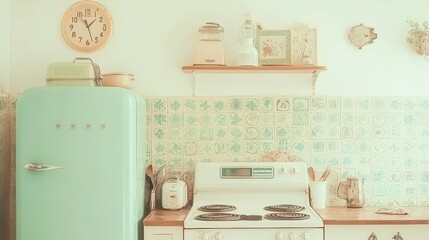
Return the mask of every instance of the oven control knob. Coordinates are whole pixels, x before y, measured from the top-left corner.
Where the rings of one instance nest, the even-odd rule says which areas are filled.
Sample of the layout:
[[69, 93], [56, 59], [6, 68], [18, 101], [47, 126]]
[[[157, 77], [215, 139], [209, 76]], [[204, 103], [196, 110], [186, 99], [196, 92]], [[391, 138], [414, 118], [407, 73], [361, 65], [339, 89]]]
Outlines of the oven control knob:
[[290, 169], [290, 173], [293, 174], [297, 174], [298, 173], [298, 169], [295, 167], [294, 167]]
[[221, 232], [217, 232], [215, 235], [215, 240], [223, 240], [223, 234]]
[[295, 240], [296, 238], [296, 236], [294, 232], [291, 232], [289, 235], [289, 240]]
[[284, 238], [284, 234], [281, 232], [277, 232], [276, 237], [275, 235], [276, 240], [283, 240]]
[[209, 240], [210, 237], [208, 232], [203, 232], [201, 235], [201, 240]]

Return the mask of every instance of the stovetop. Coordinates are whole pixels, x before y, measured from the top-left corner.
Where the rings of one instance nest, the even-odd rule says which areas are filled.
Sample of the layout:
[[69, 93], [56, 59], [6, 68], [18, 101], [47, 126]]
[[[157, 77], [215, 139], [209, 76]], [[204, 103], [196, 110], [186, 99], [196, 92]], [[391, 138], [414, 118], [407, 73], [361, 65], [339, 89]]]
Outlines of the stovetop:
[[[318, 215], [310, 206], [309, 201], [307, 175], [306, 171], [307, 167], [304, 162], [246, 162], [220, 163], [197, 163], [195, 174], [193, 205], [185, 219], [184, 224], [184, 229], [192, 229], [205, 228], [209, 229], [253, 228], [280, 228], [293, 227], [298, 228], [323, 227], [322, 219]], [[209, 210], [201, 208], [210, 204]], [[226, 204], [228, 209], [223, 209]]]
[[[269, 198], [264, 198], [262, 195], [255, 199], [254, 193], [233, 193], [231, 192], [227, 194], [229, 198], [228, 202], [217, 203], [213, 203], [210, 199], [218, 198], [220, 193], [207, 194], [203, 199], [197, 199], [194, 203], [186, 217], [184, 223], [184, 228], [252, 228], [267, 228], [290, 227], [323, 227], [322, 220], [318, 215], [305, 201], [293, 200], [288, 200], [287, 196], [283, 193], [271, 193]], [[201, 216], [209, 216], [215, 215], [214, 219], [210, 220], [202, 219]], [[202, 208], [206, 205], [217, 205], [214, 207], [210, 207], [209, 212]], [[230, 210], [220, 211], [215, 211], [223, 208], [224, 205], [229, 206]], [[289, 211], [277, 206], [290, 206]], [[307, 193], [303, 192], [303, 199], [308, 197]], [[227, 220], [221, 219], [226, 216]], [[279, 217], [283, 219], [276, 219]]]

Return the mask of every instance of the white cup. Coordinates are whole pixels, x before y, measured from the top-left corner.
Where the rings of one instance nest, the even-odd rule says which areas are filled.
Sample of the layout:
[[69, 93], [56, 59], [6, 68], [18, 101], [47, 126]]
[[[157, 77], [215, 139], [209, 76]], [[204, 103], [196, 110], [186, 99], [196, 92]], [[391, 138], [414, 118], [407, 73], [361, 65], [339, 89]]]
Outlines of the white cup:
[[309, 183], [310, 193], [310, 202], [311, 206], [315, 209], [324, 209], [326, 206], [326, 182], [324, 181], [317, 181], [315, 182], [311, 182]]

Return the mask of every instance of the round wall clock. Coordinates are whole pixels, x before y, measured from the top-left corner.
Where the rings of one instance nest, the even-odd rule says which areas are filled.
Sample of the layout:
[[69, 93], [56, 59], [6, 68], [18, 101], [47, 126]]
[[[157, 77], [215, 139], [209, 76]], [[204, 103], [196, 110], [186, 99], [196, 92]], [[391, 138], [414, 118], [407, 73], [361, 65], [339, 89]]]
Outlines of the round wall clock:
[[107, 44], [111, 37], [113, 32], [113, 23], [112, 16], [106, 8], [98, 2], [90, 0], [82, 0], [71, 5], [66, 11], [63, 16], [61, 26], [63, 37], [68, 44], [75, 49], [82, 52], [93, 52], [102, 48]]

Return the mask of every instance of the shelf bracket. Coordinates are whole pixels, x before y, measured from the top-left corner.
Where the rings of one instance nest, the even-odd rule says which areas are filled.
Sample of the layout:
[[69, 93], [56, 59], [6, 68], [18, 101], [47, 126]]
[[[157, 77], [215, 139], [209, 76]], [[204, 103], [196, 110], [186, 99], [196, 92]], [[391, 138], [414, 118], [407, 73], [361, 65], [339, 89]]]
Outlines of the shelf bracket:
[[192, 71], [192, 73], [193, 77], [191, 81], [193, 82], [191, 82], [192, 86], [192, 96], [195, 97], [196, 91], [196, 75], [195, 71]]
[[312, 83], [313, 89], [312, 94], [315, 95], [316, 87], [316, 81], [319, 74], [319, 71], [313, 71], [312, 76]]

